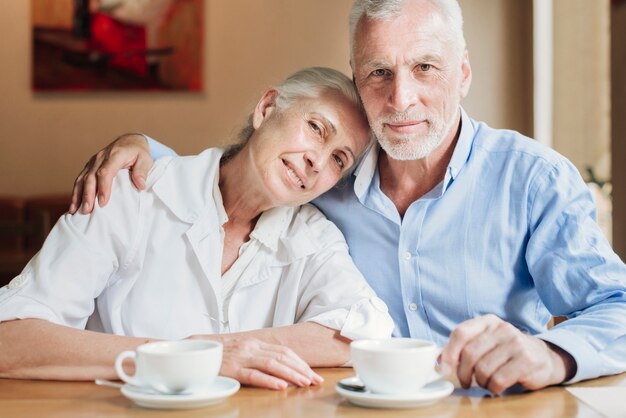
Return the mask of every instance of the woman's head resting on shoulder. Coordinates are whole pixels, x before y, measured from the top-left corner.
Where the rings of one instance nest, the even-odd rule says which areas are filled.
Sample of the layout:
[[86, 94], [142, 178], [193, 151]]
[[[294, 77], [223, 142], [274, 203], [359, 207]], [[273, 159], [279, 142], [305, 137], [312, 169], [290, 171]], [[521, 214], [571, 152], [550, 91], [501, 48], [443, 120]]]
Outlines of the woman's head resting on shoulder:
[[340, 72], [329, 68], [314, 67], [301, 70], [291, 76], [278, 86], [268, 89], [260, 99], [249, 118], [248, 125], [240, 134], [242, 142], [227, 150], [224, 161], [237, 160], [237, 164], [242, 164], [246, 174], [243, 180], [262, 193], [266, 193], [271, 206], [295, 206], [307, 203], [331, 188], [352, 169], [370, 143], [369, 128], [359, 97], [351, 80]]

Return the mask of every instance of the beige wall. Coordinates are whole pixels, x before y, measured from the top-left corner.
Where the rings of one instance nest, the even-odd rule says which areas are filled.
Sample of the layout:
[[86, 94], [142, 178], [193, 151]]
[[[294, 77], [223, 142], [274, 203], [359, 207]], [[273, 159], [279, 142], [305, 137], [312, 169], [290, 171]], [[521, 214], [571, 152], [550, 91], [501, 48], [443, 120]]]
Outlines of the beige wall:
[[473, 118], [482, 120], [494, 127], [512, 129], [519, 131], [531, 137], [533, 133], [532, 108], [533, 104], [532, 59], [532, 1], [490, 0], [459, 0], [464, 13], [466, 39], [473, 73], [473, 83], [469, 94], [463, 105]]
[[613, 244], [615, 251], [626, 261], [626, 165], [623, 160], [626, 155], [626, 72], [626, 15], [626, 3], [622, 2], [621, 6], [613, 7], [612, 16], [611, 49], [612, 71], [612, 112], [615, 117], [612, 118], [612, 166], [614, 219], [613, 220]]
[[[79, 94], [33, 94], [30, 87], [30, 0], [5, 0], [0, 20], [0, 194], [25, 195], [68, 191], [75, 176], [89, 156], [122, 132], [143, 131], [163, 140], [183, 154], [197, 152], [209, 146], [229, 142], [244, 119], [248, 110], [263, 89], [299, 67], [313, 65], [327, 65], [348, 72], [347, 19], [351, 0], [213, 0], [206, 2], [205, 94], [147, 94], [143, 93]], [[532, 127], [531, 115], [532, 84], [529, 78], [529, 2], [502, 0], [461, 1], [466, 17], [466, 32], [474, 73], [472, 90], [464, 105], [473, 117], [485, 120], [494, 126], [514, 128], [530, 134]]]
[[592, 166], [598, 177], [606, 181], [610, 175], [610, 15], [609, 0], [554, 0], [554, 136], [553, 145], [555, 149], [570, 159], [586, 177], [586, 167]]

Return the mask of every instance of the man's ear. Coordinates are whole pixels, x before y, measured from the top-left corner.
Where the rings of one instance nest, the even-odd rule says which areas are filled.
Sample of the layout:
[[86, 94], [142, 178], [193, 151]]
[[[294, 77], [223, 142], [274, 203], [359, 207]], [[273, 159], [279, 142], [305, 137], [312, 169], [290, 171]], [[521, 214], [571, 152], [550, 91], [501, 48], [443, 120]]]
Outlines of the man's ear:
[[472, 72], [470, 63], [469, 59], [469, 55], [467, 50], [465, 50], [462, 58], [461, 67], [461, 71], [462, 77], [461, 81], [460, 90], [461, 98], [466, 97], [469, 91], [471, 85], [472, 77]]
[[257, 104], [254, 110], [252, 120], [254, 129], [258, 129], [261, 125], [276, 109], [276, 101], [279, 95], [278, 91], [273, 88], [269, 88], [263, 95]]

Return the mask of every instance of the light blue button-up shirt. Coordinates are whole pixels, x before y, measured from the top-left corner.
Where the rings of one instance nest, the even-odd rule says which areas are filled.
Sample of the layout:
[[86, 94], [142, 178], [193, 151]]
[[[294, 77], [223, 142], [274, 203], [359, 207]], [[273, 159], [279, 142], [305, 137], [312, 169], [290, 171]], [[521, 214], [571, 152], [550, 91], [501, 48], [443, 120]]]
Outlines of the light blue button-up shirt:
[[[613, 251], [595, 222], [595, 208], [591, 195], [575, 167], [558, 153], [516, 132], [494, 129], [472, 120], [461, 110], [461, 133], [443, 181], [429, 193], [412, 203], [402, 219], [393, 203], [381, 190], [377, 161], [379, 147], [372, 147], [352, 176], [313, 202], [344, 232], [354, 261], [376, 293], [387, 303], [395, 323], [394, 335], [428, 339], [444, 345], [452, 330], [462, 321], [491, 312], [521, 329], [563, 348], [577, 361], [577, 373], [570, 382], [626, 371], [626, 267]], [[571, 318], [548, 331], [546, 325], [552, 315]]]
[[[613, 251], [594, 220], [595, 208], [591, 195], [575, 167], [558, 153], [516, 132], [494, 129], [472, 120], [461, 110], [462, 126], [460, 136], [442, 183], [410, 206], [402, 219], [389, 198], [381, 191], [377, 160], [379, 148], [375, 146], [364, 159], [352, 177], [313, 202], [344, 232], [354, 261], [378, 295], [386, 302], [396, 323], [394, 335], [428, 339], [444, 345], [452, 330], [461, 322], [480, 315], [491, 313], [568, 351], [577, 360], [578, 370], [573, 381], [626, 370], [626, 267]], [[548, 331], [546, 326], [552, 315], [570, 317], [568, 321]]]

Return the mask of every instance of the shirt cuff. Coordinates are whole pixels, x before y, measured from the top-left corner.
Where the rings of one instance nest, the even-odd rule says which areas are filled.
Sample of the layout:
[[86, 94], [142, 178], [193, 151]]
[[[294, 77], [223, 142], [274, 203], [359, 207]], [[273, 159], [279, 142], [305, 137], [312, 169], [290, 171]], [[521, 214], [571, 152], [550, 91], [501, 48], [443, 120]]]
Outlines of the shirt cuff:
[[605, 375], [614, 374], [617, 372], [608, 368], [596, 349], [583, 337], [564, 328], [553, 328], [546, 332], [535, 335], [538, 338], [551, 343], [565, 351], [573, 357], [577, 367], [576, 374], [569, 380], [562, 383], [569, 384]]
[[177, 156], [176, 152], [170, 148], [159, 142], [147, 135], [142, 133], [137, 133], [143, 136], [146, 140], [148, 144], [150, 154], [153, 160], [157, 160], [163, 157], [168, 156]]
[[340, 330], [340, 335], [351, 340], [371, 338], [389, 338], [394, 327], [393, 321], [390, 316], [386, 305], [380, 298], [373, 296], [373, 297], [362, 299], [351, 306], [349, 310], [345, 309], [328, 311], [307, 320], [330, 328]]

